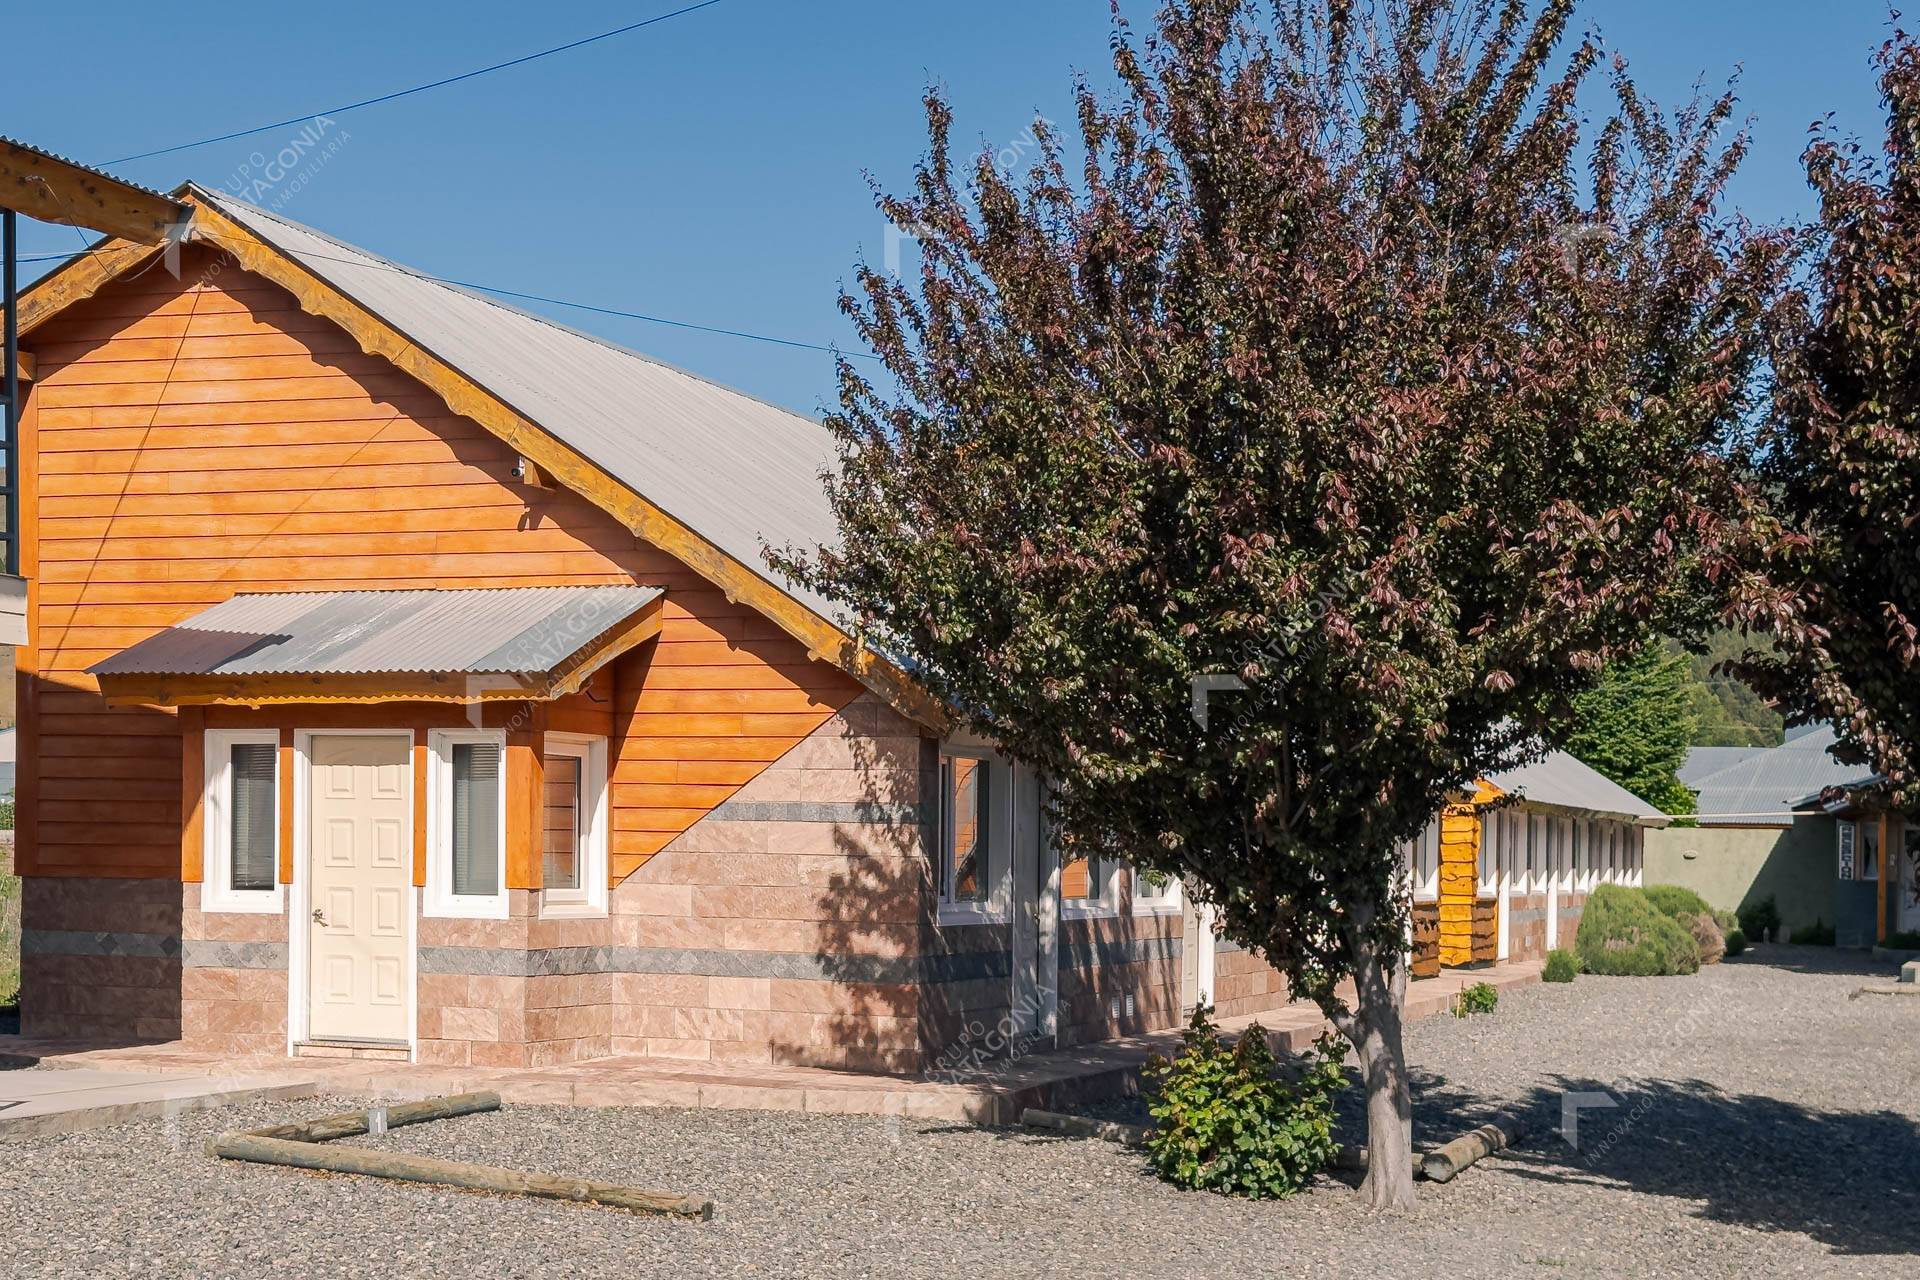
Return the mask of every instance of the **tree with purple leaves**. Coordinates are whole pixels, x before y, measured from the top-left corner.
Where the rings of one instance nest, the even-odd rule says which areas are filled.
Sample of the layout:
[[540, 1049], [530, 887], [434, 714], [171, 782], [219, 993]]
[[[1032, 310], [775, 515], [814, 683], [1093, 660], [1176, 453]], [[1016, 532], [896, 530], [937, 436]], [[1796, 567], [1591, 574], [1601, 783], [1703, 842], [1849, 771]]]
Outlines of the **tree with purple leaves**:
[[[885, 216], [921, 240], [917, 276], [862, 267], [845, 305], [887, 376], [841, 364], [840, 467], [828, 480], [843, 535], [837, 548], [774, 555], [779, 567], [844, 605], [870, 644], [908, 660], [928, 687], [1050, 782], [1051, 825], [1064, 852], [1109, 851], [1187, 883], [1229, 938], [1261, 952], [1353, 1042], [1367, 1092], [1370, 1204], [1412, 1203], [1411, 1102], [1402, 1039], [1410, 901], [1402, 844], [1477, 777], [1526, 757], [1608, 662], [1639, 651], [1650, 634], [1696, 637], [1717, 615], [1726, 513], [1742, 500], [1723, 445], [1750, 409], [1760, 321], [1774, 294], [1784, 249], [1719, 210], [1745, 141], [1726, 132], [1731, 96], [1662, 114], [1590, 38], [1563, 49], [1572, 3], [1519, 0], [1173, 0], [1144, 36], [1116, 15], [1112, 46], [1118, 93], [1078, 86], [1077, 138], [1041, 125], [1033, 170], [1018, 177], [955, 155], [948, 102], [928, 95], [931, 147], [908, 194], [877, 197]], [[1612, 111], [1589, 132], [1575, 100], [1599, 71]]]
[[1790, 296], [1776, 337], [1773, 435], [1758, 455], [1777, 525], [1760, 525], [1759, 588], [1744, 595], [1736, 615], [1741, 622], [1773, 633], [1773, 651], [1748, 653], [1733, 669], [1797, 720], [1833, 722], [1844, 750], [1885, 778], [1881, 801], [1897, 811], [1920, 805], [1920, 350], [1914, 339], [1920, 328], [1920, 47], [1902, 30], [1885, 44], [1876, 59], [1888, 121], [1884, 154], [1877, 161], [1820, 128], [1803, 159], [1820, 202], [1808, 288]]

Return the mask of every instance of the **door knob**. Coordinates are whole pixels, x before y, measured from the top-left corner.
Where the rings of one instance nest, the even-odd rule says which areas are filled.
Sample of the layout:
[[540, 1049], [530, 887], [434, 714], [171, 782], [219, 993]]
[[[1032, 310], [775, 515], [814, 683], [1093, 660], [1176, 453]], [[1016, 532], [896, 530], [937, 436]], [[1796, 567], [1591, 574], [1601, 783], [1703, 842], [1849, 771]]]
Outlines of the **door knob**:
[[327, 923], [321, 910], [317, 908], [311, 912], [313, 922], [318, 925], [325, 927]]

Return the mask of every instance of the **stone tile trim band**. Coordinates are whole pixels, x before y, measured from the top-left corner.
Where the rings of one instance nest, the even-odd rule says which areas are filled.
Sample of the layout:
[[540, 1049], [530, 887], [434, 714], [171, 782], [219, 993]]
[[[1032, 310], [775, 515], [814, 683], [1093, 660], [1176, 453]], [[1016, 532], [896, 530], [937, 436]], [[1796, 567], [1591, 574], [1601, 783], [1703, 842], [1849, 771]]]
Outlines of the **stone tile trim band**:
[[547, 977], [615, 973], [773, 979], [885, 985], [930, 985], [1011, 977], [1011, 958], [1005, 951], [959, 953], [902, 958], [764, 951], [607, 946], [545, 948], [525, 951], [475, 947], [427, 946], [420, 948], [418, 962], [420, 973], [496, 977]]
[[918, 828], [930, 821], [931, 806], [919, 803], [768, 801], [732, 801], [719, 803], [702, 822], [823, 823], [887, 826], [897, 828]]
[[1103, 939], [1091, 942], [1063, 942], [1059, 949], [1059, 967], [1063, 970], [1083, 970], [1145, 962], [1178, 960], [1183, 954], [1183, 939], [1177, 936], [1149, 936], [1129, 939]]
[[182, 940], [171, 935], [131, 932], [31, 929], [22, 932], [21, 946], [22, 954], [43, 955], [178, 959], [185, 968], [220, 969], [287, 970], [287, 944], [276, 942], [234, 942], [194, 939]]

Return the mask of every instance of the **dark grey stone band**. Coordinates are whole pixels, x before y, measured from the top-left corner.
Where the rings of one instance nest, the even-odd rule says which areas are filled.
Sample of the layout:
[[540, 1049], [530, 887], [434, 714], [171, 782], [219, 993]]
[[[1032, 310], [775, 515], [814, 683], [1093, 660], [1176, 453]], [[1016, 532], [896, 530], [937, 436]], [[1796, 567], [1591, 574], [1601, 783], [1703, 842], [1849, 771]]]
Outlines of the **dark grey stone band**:
[[1058, 951], [1059, 967], [1064, 970], [1082, 970], [1158, 960], [1176, 960], [1182, 956], [1183, 943], [1181, 937], [1147, 937], [1128, 939], [1106, 939], [1089, 942], [1063, 942]]
[[834, 823], [912, 828], [920, 826], [927, 819], [927, 806], [916, 803], [847, 802], [843, 803], [821, 802], [726, 801], [715, 807], [703, 821]]
[[239, 942], [189, 939], [183, 943], [182, 962], [186, 968], [242, 969], [285, 971], [288, 967], [288, 947], [286, 943], [257, 941]]
[[21, 938], [22, 954], [172, 959], [179, 959], [182, 947], [181, 940], [171, 935], [125, 932], [70, 930], [24, 929]]
[[419, 949], [418, 967], [421, 973], [490, 976], [543, 977], [606, 973], [628, 973], [755, 978], [850, 983], [930, 985], [1011, 976], [1011, 957], [1004, 951], [986, 951], [901, 958], [760, 951], [602, 946], [521, 950], [434, 946]]

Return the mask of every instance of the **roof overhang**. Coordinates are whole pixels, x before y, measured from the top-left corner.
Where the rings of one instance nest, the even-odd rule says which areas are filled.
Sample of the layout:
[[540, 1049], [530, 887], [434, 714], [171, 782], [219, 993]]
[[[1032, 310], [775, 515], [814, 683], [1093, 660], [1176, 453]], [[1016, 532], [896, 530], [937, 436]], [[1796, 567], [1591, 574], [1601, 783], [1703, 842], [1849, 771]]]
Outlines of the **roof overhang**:
[[1508, 792], [1483, 779], [1479, 786], [1492, 793], [1490, 802], [1495, 805], [1505, 803], [1508, 807], [1551, 816], [1615, 821], [1651, 829], [1665, 828], [1671, 825], [1672, 817], [1663, 814], [1642, 815], [1532, 799], [1522, 792]]
[[23, 143], [0, 137], [0, 207], [40, 220], [94, 230], [129, 242], [156, 247], [181, 238], [193, 210], [184, 202]]
[[610, 586], [437, 591], [269, 593], [240, 595], [148, 638], [90, 668], [109, 704], [156, 706], [328, 703], [552, 701], [575, 693], [610, 662], [660, 634], [665, 593], [657, 588]]
[[[192, 210], [186, 238], [227, 254], [246, 270], [285, 288], [304, 311], [339, 325], [368, 353], [380, 356], [433, 391], [455, 413], [473, 420], [533, 464], [544, 478], [576, 492], [617, 519], [636, 536], [676, 557], [721, 590], [729, 601], [751, 607], [805, 647], [809, 658], [839, 667], [909, 719], [934, 732], [944, 732], [953, 721], [949, 710], [895, 663], [621, 481], [472, 378], [213, 205], [185, 184], [173, 194]], [[148, 261], [160, 248], [117, 237], [38, 281], [22, 296], [20, 326], [24, 334]]]

